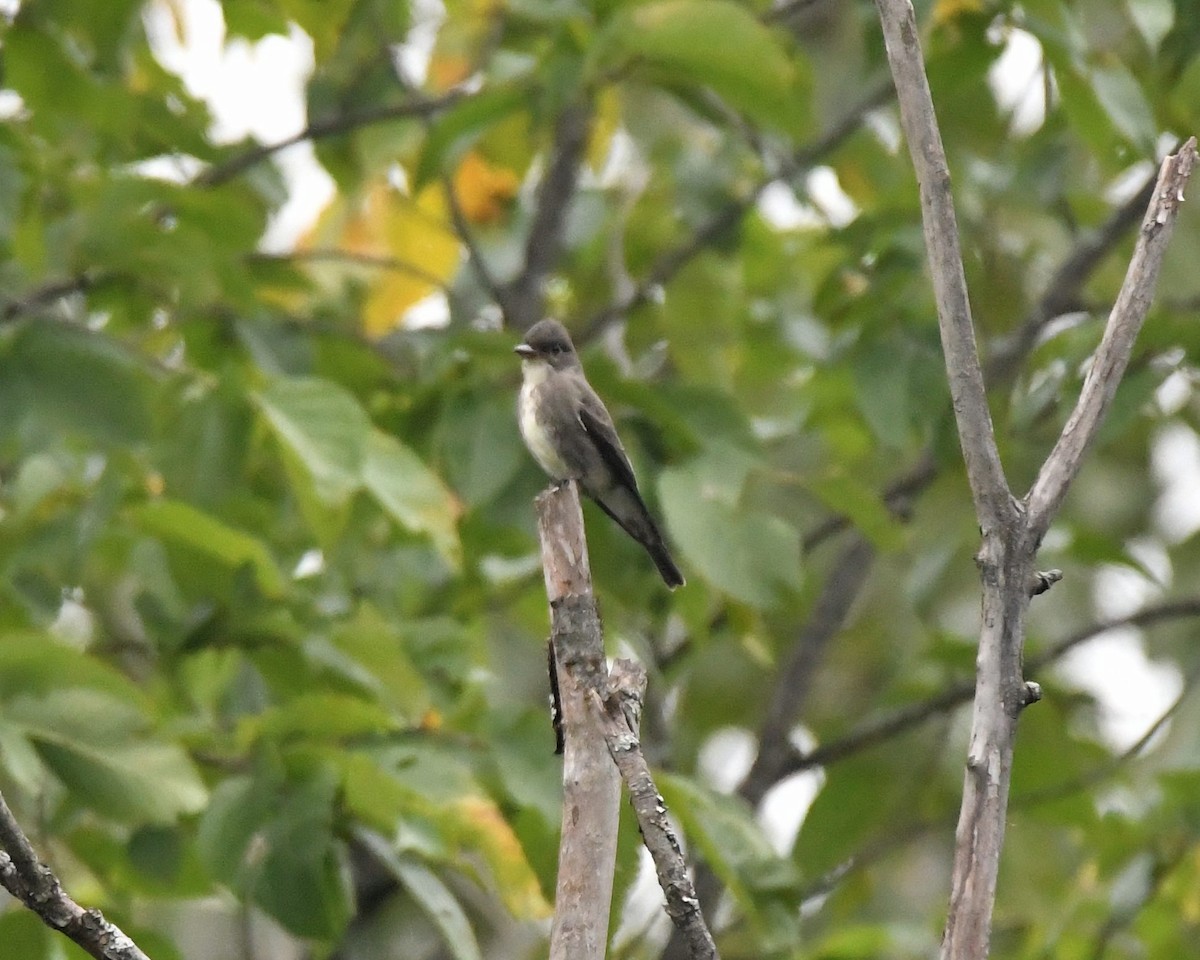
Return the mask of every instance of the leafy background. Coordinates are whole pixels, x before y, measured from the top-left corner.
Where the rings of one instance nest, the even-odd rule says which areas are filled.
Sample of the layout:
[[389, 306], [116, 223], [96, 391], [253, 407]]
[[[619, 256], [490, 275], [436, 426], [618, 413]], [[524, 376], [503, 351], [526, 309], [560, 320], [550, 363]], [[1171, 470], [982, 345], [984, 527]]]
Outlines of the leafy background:
[[[961, 776], [977, 610], [973, 520], [949, 412], [911, 170], [903, 153], [871, 3], [692, 0], [445, 0], [444, 9], [394, 0], [228, 0], [220, 6], [230, 49], [284, 35], [312, 45], [307, 139], [336, 189], [294, 244], [278, 241], [289, 154], [224, 138], [204, 101], [167, 64], [162, 29], [186, 46], [191, 19], [183, 0], [12, 0], [0, 6], [0, 789], [77, 899], [101, 907], [157, 958], [526, 958], [544, 953], [555, 867], [559, 768], [544, 712], [546, 614], [530, 500], [544, 482], [521, 447], [511, 412], [518, 374], [494, 301], [522, 273], [565, 110], [589, 102], [582, 162], [548, 283], [548, 308], [571, 326], [690, 579], [668, 596], [637, 549], [588, 507], [592, 564], [611, 651], [637, 654], [652, 670], [645, 739], [688, 847], [707, 863], [705, 887], [727, 891], [714, 917], [724, 957], [928, 957], [940, 934]], [[1188, 204], [1172, 244], [1156, 303], [1108, 425], [1041, 557], [1066, 579], [1034, 606], [1029, 647], [1048, 697], [1022, 717], [993, 948], [1001, 957], [1181, 957], [1200, 935], [1200, 750], [1196, 738], [1197, 404], [1200, 219]], [[1015, 488], [1029, 482], [1069, 410], [1130, 251], [1135, 195], [1161, 154], [1198, 127], [1200, 7], [1195, 0], [941, 0], [918, 4], [930, 78], [950, 156], [968, 274], [1003, 452]], [[657, 958], [668, 941], [657, 892], [638, 878], [636, 831], [624, 824], [613, 956]], [[5, 954], [36, 960], [81, 954], [11, 902], [0, 918]], [[1037, 53], [1027, 78], [1001, 63], [1020, 47]], [[1097, 255], [1073, 273], [1055, 273], [1098, 236]], [[1105, 621], [1141, 612], [1139, 623], [1091, 640]], [[427, 70], [409, 69], [418, 36], [429, 48]]]

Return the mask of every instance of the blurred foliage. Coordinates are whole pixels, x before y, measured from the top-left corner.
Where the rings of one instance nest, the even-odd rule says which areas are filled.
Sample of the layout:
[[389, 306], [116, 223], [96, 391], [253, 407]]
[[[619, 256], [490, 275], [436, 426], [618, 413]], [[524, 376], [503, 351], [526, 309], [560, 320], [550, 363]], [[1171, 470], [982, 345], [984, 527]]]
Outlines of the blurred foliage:
[[[260, 248], [289, 191], [275, 152], [218, 140], [209, 107], [167, 64], [162, 48], [189, 42], [197, 0], [26, 0], [0, 6], [0, 790], [76, 897], [101, 907], [161, 958], [234, 956], [189, 910], [252, 907], [296, 939], [270, 956], [518, 958], [542, 956], [555, 870], [559, 767], [544, 709], [546, 611], [530, 501], [543, 482], [516, 435], [514, 333], [497, 333], [484, 275], [468, 262], [449, 191], [494, 284], [518, 276], [561, 109], [582, 97], [592, 104], [592, 130], [549, 296], [573, 330], [690, 580], [669, 596], [638, 549], [588, 506], [593, 571], [612, 651], [632, 650], [652, 668], [645, 737], [689, 849], [703, 855], [731, 895], [718, 930], [724, 957], [929, 957], [940, 936], [964, 754], [965, 711], [932, 711], [929, 721], [830, 764], [795, 846], [714, 785], [732, 780], [714, 734], [755, 730], [845, 537], [864, 535], [877, 551], [865, 590], [814, 669], [800, 722], [822, 744], [971, 677], [978, 591], [971, 558], [978, 539], [953, 432], [911, 170], [901, 144], [872, 3], [807, 0], [496, 0], [225, 0], [223, 43], [239, 49], [290, 33], [315, 59], [305, 92], [316, 157], [336, 182], [336, 195], [289, 252]], [[940, 0], [918, 4], [929, 71], [954, 177], [968, 277], [984, 354], [1010, 349], [1057, 267], [1152, 173], [1158, 156], [1200, 126], [1200, 8], [1194, 0]], [[1022, 719], [994, 942], [1003, 957], [1175, 958], [1192, 952], [1199, 925], [1200, 826], [1194, 626], [1170, 619], [1129, 637], [1185, 688], [1171, 722], [1135, 757], [1104, 738], [1106, 706], [1063, 673], [1042, 672], [1048, 698]], [[1107, 427], [1042, 554], [1066, 579], [1033, 607], [1033, 653], [1109, 614], [1186, 591], [1200, 579], [1200, 544], [1180, 511], [1179, 463], [1199, 462], [1194, 360], [1200, 353], [1200, 215], [1187, 204], [1164, 268], [1160, 294]], [[1128, 230], [992, 391], [993, 412], [1014, 489], [1028, 485], [1067, 415], [1133, 243]], [[668, 934], [654, 894], [636, 886], [637, 834], [624, 822], [614, 956], [656, 958]], [[33, 960], [78, 954], [11, 905], [0, 917], [5, 953]], [[898, 514], [883, 493], [928, 456], [933, 469]], [[403, 54], [423, 44], [430, 60], [417, 78]], [[812, 538], [836, 514], [850, 529]]]

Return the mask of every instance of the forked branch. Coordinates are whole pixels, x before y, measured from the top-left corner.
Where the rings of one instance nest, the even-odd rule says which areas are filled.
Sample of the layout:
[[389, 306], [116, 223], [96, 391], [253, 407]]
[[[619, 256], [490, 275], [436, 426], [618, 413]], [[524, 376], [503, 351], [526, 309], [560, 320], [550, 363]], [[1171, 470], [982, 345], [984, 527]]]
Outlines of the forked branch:
[[971, 734], [957, 831], [948, 915], [941, 951], [942, 960], [983, 960], [987, 955], [1001, 850], [1003, 846], [1017, 716], [1041, 695], [1038, 687], [1022, 679], [1025, 614], [1031, 596], [1048, 588], [1056, 576], [1033, 571], [1038, 545], [1058, 511], [1113, 398], [1149, 306], [1161, 261], [1195, 160], [1194, 138], [1163, 164], [1130, 266], [1075, 408], [1024, 503], [1014, 502], [1004, 477], [988, 409], [968, 301], [947, 166], [923, 64], [911, 0], [876, 0], [908, 145], [920, 185], [922, 216], [948, 377], [970, 487], [983, 537], [978, 559], [982, 583], [982, 611]]
[[1149, 310], [1161, 265], [1197, 155], [1195, 136], [1191, 138], [1174, 154], [1163, 159], [1156, 187], [1141, 226], [1135, 250], [1100, 344], [1093, 357], [1077, 403], [1049, 457], [1043, 465], [1027, 497], [1028, 526], [1035, 542], [1040, 541], [1057, 513], [1108, 410], [1131, 355], [1135, 340]]

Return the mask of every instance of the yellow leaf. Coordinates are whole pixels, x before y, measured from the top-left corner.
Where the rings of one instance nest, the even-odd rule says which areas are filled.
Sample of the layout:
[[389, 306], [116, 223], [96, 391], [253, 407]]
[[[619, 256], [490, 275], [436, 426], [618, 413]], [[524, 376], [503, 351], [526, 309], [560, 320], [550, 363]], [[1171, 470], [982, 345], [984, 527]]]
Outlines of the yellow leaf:
[[471, 63], [467, 57], [458, 54], [442, 53], [432, 57], [429, 64], [426, 81], [429, 88], [435, 92], [444, 92], [466, 79], [470, 72]]
[[[449, 226], [448, 203], [441, 183], [432, 183], [413, 198], [398, 190], [381, 177], [366, 187], [359, 201], [350, 204], [336, 197], [300, 245], [302, 249], [311, 249], [321, 242], [329, 243], [345, 259], [338, 264], [342, 275], [348, 272], [368, 286], [362, 317], [363, 330], [369, 337], [381, 337], [399, 326], [407, 309], [450, 283], [460, 263], [460, 242]], [[329, 257], [320, 265], [328, 273]]]
[[595, 171], [600, 171], [608, 158], [613, 137], [620, 126], [621, 114], [621, 103], [615, 87], [610, 85], [603, 88], [596, 100], [596, 106], [586, 154], [589, 165]]
[[479, 796], [468, 796], [460, 799], [451, 806], [460, 814], [465, 839], [480, 852], [490, 868], [501, 896], [508, 910], [516, 917], [524, 919], [538, 919], [550, 916], [551, 908], [543, 895], [537, 878], [527, 860], [518, 838], [495, 804], [489, 799]]
[[465, 80], [479, 65], [486, 47], [492, 40], [506, 4], [505, 0], [445, 0], [446, 19], [439, 28], [426, 75], [426, 86], [434, 92], [442, 92]]
[[933, 20], [936, 26], [940, 26], [952, 20], [965, 13], [977, 13], [983, 10], [983, 0], [936, 0], [933, 12]]
[[471, 223], [485, 225], [494, 223], [506, 212], [521, 183], [515, 172], [506, 168], [492, 165], [474, 150], [464, 156], [454, 175], [455, 194], [465, 217]]

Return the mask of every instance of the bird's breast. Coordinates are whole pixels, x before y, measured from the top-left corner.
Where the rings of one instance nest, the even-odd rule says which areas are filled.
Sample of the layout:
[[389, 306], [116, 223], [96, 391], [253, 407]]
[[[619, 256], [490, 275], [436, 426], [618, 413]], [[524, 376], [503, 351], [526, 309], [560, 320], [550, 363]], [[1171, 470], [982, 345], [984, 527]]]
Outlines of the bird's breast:
[[540, 382], [525, 381], [520, 391], [518, 402], [518, 416], [519, 428], [527, 448], [544, 471], [556, 480], [568, 479], [571, 472], [558, 451], [553, 430], [547, 428], [543, 414], [543, 404], [539, 395]]

